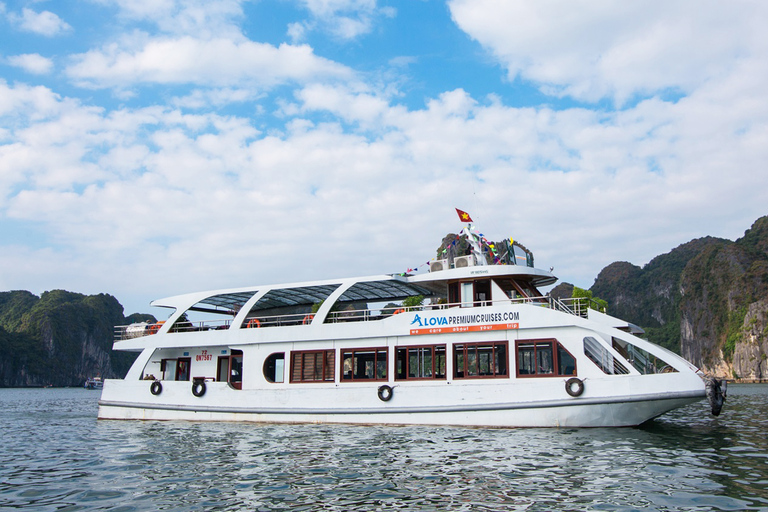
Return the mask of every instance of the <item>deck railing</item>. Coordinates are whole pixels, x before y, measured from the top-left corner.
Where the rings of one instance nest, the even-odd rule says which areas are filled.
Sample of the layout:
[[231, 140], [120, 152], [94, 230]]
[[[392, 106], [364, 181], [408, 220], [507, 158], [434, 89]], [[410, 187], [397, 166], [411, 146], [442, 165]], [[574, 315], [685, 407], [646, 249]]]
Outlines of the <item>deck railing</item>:
[[[460, 307], [476, 307], [505, 304], [529, 304], [546, 308], [581, 317], [586, 319], [588, 309], [601, 310], [597, 302], [587, 298], [573, 298], [559, 299], [549, 296], [529, 298], [521, 298], [491, 301], [460, 302], [407, 307], [403, 306], [382, 307], [384, 308], [332, 311], [327, 317], [324, 323], [335, 323], [382, 320], [404, 312], [445, 310]], [[256, 328], [305, 325], [312, 324], [315, 313], [293, 314], [262, 316], [247, 319], [240, 328]], [[154, 324], [133, 324], [129, 326], [118, 326], [114, 327], [115, 342], [155, 334], [162, 326], [162, 321]], [[178, 322], [170, 329], [170, 333], [183, 332], [225, 330], [230, 328], [231, 320], [211, 320], [191, 322]]]

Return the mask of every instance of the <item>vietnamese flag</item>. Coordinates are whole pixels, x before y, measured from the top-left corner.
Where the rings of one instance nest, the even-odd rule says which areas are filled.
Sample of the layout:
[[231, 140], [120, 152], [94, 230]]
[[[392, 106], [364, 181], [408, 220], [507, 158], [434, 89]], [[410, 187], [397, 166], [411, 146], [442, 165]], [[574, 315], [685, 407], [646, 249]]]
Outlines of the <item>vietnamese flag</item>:
[[457, 208], [456, 209], [457, 213], [462, 222], [466, 222], [469, 223], [473, 222], [469, 214]]

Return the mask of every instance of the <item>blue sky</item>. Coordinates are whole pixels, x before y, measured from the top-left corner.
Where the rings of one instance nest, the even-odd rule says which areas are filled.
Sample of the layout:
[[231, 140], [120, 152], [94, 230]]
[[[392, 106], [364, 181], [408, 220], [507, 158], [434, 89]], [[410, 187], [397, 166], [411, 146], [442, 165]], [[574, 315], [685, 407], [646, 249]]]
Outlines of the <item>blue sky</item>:
[[629, 3], [624, 1], [378, 0], [181, 1], [139, 0], [0, 1], [0, 289], [55, 290], [114, 294], [129, 312], [148, 311], [151, 299], [198, 290], [404, 271], [430, 260], [445, 233], [461, 230], [454, 207], [469, 211], [487, 238], [514, 237], [533, 250], [538, 263], [566, 281], [588, 288], [602, 267], [619, 260], [641, 264], [696, 237], [711, 235], [735, 240], [768, 209], [768, 97], [768, 4], [757, 2], [694, 1]]

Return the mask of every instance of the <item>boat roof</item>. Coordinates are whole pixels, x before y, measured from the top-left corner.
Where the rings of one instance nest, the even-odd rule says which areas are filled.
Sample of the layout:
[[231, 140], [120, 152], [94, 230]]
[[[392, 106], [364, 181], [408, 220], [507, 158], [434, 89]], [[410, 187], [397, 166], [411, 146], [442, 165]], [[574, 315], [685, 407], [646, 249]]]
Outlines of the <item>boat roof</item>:
[[390, 274], [301, 282], [252, 286], [237, 288], [203, 291], [157, 299], [149, 303], [155, 307], [182, 308], [206, 312], [219, 312], [236, 311], [258, 293], [262, 297], [259, 302], [263, 308], [314, 304], [324, 300], [342, 285], [344, 289], [339, 301], [384, 301], [416, 295], [428, 296], [444, 293], [447, 282], [497, 278], [515, 278], [529, 281], [535, 286], [545, 286], [556, 283], [557, 279], [551, 272], [521, 265], [484, 265], [447, 269], [419, 274]]

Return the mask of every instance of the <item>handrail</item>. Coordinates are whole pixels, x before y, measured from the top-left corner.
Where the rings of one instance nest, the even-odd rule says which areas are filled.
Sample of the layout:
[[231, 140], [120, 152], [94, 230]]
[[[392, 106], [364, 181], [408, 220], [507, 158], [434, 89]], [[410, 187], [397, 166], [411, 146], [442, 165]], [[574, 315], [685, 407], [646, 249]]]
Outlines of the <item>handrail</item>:
[[[470, 304], [477, 307], [505, 304], [532, 304], [580, 317], [587, 318], [589, 308], [600, 311], [600, 304], [588, 298], [566, 298], [560, 299], [549, 296], [505, 299], [490, 301], [476, 301], [472, 303], [459, 302], [416, 306], [396, 306], [371, 309], [353, 309], [329, 312], [324, 323], [334, 323], [383, 320], [404, 312], [421, 311], [429, 311], [462, 307], [466, 307]], [[293, 314], [264, 316], [246, 318], [240, 328], [256, 328], [307, 325], [311, 324], [315, 316], [314, 312]], [[172, 333], [217, 330], [227, 330], [231, 325], [231, 320], [216, 320], [212, 321], [184, 322], [175, 324], [168, 332]], [[129, 326], [114, 326], [115, 342], [154, 334], [157, 330], [152, 331], [152, 326], [158, 324], [146, 324], [146, 329], [137, 328], [142, 324], [133, 324]]]

